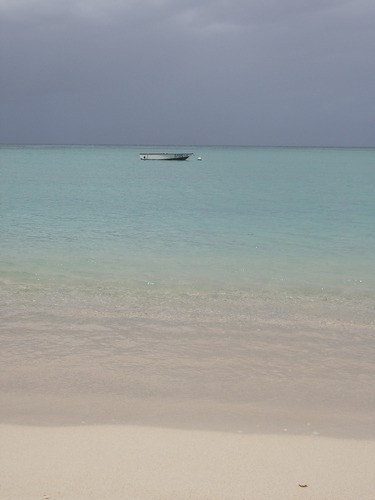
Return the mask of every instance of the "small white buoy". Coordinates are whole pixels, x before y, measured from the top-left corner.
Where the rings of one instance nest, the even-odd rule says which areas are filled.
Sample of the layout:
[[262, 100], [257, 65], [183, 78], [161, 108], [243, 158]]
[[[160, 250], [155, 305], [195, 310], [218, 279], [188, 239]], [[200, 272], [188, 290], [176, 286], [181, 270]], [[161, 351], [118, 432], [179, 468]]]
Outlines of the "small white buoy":
[[197, 160], [202, 160], [202, 157], [198, 156], [200, 157], [197, 157]]

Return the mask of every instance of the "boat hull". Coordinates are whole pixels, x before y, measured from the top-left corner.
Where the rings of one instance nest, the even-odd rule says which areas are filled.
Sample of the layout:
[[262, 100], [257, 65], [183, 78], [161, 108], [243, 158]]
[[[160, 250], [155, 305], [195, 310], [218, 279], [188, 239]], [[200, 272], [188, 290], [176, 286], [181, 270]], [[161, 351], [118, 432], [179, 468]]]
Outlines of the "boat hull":
[[193, 153], [140, 153], [139, 155], [141, 160], [169, 160], [180, 161], [185, 160], [190, 157]]

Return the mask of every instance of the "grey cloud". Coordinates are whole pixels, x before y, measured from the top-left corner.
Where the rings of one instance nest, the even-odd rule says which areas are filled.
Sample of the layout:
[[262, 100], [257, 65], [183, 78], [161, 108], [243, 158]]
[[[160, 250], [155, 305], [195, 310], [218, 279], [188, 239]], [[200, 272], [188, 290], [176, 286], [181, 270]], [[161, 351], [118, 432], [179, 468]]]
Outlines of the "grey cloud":
[[7, 2], [0, 0], [0, 96], [2, 112], [0, 119], [0, 142], [128, 142], [133, 143], [164, 142], [294, 144], [347, 144], [368, 145], [374, 142], [368, 129], [374, 128], [374, 102], [375, 72], [372, 52], [375, 41], [372, 25], [375, 17], [374, 6], [368, 1], [327, 1], [306, 2], [287, 0], [260, 1], [158, 0], [120, 2], [109, 0]]

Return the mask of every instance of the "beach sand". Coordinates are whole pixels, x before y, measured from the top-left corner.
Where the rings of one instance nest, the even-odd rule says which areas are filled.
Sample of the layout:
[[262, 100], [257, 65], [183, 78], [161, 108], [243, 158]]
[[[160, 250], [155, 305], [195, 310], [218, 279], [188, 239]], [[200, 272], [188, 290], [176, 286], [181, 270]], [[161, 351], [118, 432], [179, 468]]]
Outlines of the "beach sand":
[[371, 500], [375, 498], [374, 474], [375, 454], [375, 440], [334, 439], [320, 436], [264, 435], [169, 429], [134, 426], [101, 426], [49, 427], [0, 425], [0, 498], [10, 500], [75, 500], [88, 499], [175, 500], [192, 499], [281, 500], [304, 499]]

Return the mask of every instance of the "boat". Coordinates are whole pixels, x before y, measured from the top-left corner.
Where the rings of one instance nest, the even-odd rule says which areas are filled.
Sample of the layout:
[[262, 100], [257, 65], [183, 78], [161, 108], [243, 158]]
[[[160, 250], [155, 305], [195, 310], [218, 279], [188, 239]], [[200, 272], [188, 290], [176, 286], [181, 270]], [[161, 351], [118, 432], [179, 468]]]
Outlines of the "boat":
[[141, 160], [177, 160], [182, 161], [180, 160], [185, 160], [195, 153], [166, 153], [162, 152], [160, 153], [140, 153], [139, 155]]

